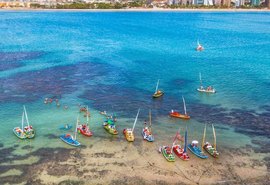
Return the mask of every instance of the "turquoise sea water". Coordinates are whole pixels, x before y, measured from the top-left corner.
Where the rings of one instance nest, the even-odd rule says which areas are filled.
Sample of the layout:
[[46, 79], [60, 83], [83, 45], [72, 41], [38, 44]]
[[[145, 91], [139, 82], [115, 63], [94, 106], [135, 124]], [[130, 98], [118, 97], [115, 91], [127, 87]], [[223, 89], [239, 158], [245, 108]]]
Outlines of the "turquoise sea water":
[[[269, 105], [270, 95], [270, 13], [242, 13], [171, 12], [36, 12], [0, 12], [0, 139], [5, 148], [14, 146], [18, 147], [31, 144], [34, 148], [63, 146], [68, 147], [57, 138], [62, 132], [56, 129], [61, 123], [75, 123], [78, 112], [78, 104], [89, 105], [91, 112], [91, 126], [95, 135], [90, 139], [79, 136], [79, 140], [87, 146], [97, 139], [111, 138], [117, 140], [124, 140], [123, 135], [113, 138], [106, 133], [101, 126], [103, 118], [97, 111], [105, 110], [116, 113], [119, 119], [118, 123], [119, 131], [128, 126], [132, 126], [138, 108], [142, 109], [136, 132], [140, 143], [140, 130], [150, 107], [153, 111], [154, 126], [157, 143], [169, 143], [179, 127], [184, 128], [187, 124], [189, 132], [189, 140], [201, 138], [204, 122], [216, 124], [219, 146], [241, 147], [251, 143], [251, 139], [260, 135], [259, 140], [265, 140], [269, 137], [270, 111]], [[21, 124], [22, 105], [26, 105], [29, 121], [37, 129], [37, 137], [31, 141], [20, 141], [12, 134], [12, 129]], [[183, 110], [181, 96], [185, 97], [188, 112], [192, 119], [186, 122], [169, 118], [167, 113], [172, 109], [178, 109]], [[204, 85], [213, 85], [217, 90], [216, 94], [207, 95], [198, 93], [196, 89], [199, 85], [199, 73], [201, 71]], [[61, 105], [68, 105], [70, 109], [57, 108], [54, 103], [50, 105], [42, 104], [45, 97], [55, 97], [59, 98]], [[157, 79], [160, 79], [160, 86], [165, 92], [165, 97], [154, 101], [151, 96], [154, 92]], [[195, 51], [198, 39], [205, 48], [203, 52]]]

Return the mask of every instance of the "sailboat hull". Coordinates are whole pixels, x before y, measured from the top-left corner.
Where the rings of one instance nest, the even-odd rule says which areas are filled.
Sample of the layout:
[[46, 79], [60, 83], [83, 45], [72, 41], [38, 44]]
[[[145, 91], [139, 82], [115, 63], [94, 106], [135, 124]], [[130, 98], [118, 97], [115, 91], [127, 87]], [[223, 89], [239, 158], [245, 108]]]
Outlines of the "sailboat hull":
[[159, 92], [161, 93], [155, 93], [153, 94], [153, 98], [158, 98], [164, 95], [164, 92]]
[[190, 119], [190, 116], [178, 113], [179, 112], [174, 112], [169, 114], [171, 115], [169, 116], [173, 117], [187, 120]]
[[76, 147], [80, 146], [80, 143], [76, 140], [72, 139], [74, 138], [69, 137], [68, 138], [66, 134], [64, 134], [60, 136], [60, 139], [64, 142], [68, 144]]
[[188, 146], [188, 148], [193, 154], [202, 159], [206, 159], [209, 157], [205, 155], [204, 155], [201, 150], [197, 147], [196, 146], [192, 146], [190, 143]]
[[175, 156], [174, 156], [172, 152], [171, 154], [171, 148], [167, 146], [163, 146], [162, 148], [161, 146], [161, 152], [167, 161], [172, 162], [176, 161], [175, 160]]
[[207, 147], [207, 144], [203, 146], [204, 150], [209, 153], [212, 157], [217, 158], [218, 158], [219, 154], [217, 151], [218, 150], [216, 150], [212, 147]]
[[23, 131], [20, 131], [22, 130], [18, 127], [15, 127], [13, 130], [13, 132], [15, 135], [16, 136], [20, 139], [26, 139], [27, 138]]
[[78, 133], [80, 133], [85, 136], [90, 137], [94, 134], [90, 131], [89, 127], [86, 127], [84, 130], [82, 125], [79, 125], [77, 129]]
[[154, 140], [154, 138], [152, 134], [151, 134], [146, 133], [150, 131], [148, 131], [144, 129], [143, 128], [142, 133], [143, 139], [148, 141], [149, 142], [153, 142]]
[[185, 153], [183, 147], [182, 149], [180, 145], [174, 145], [173, 148], [173, 150], [176, 156], [185, 161], [188, 161], [190, 159], [187, 153], [186, 151]]
[[211, 90], [203, 89], [198, 88], [197, 91], [204, 93], [216, 93], [216, 90], [214, 89]]
[[135, 140], [134, 134], [131, 132], [131, 133], [126, 130], [128, 129], [124, 129], [123, 132], [124, 135], [127, 141], [132, 142]]
[[117, 130], [110, 127], [108, 123], [104, 123], [103, 126], [104, 129], [109, 133], [113, 135], [117, 135], [118, 133], [118, 131]]

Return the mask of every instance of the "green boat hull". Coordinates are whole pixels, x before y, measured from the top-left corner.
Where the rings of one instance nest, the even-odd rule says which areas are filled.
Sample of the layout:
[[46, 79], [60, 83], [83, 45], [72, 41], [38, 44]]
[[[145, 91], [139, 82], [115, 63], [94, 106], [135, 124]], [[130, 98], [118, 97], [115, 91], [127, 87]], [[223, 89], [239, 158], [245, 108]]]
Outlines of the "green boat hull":
[[162, 153], [164, 157], [165, 157], [167, 161], [172, 162], [176, 161], [175, 160], [175, 156], [171, 153], [172, 154], [168, 154], [167, 155], [166, 150], [163, 146], [162, 149]]

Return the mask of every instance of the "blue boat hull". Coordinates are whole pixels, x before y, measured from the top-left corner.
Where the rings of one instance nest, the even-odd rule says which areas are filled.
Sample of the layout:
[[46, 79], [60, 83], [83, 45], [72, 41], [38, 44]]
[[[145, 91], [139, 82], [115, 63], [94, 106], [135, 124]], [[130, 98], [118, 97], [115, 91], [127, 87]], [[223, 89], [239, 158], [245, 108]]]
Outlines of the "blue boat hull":
[[66, 143], [73, 146], [77, 147], [81, 145], [80, 144], [77, 140], [75, 140], [70, 137], [66, 137], [66, 134], [64, 134], [60, 136], [60, 139]]
[[188, 148], [192, 153], [198, 157], [203, 159], [207, 159], [209, 157], [205, 155], [204, 155], [201, 150], [197, 147], [192, 147], [191, 143], [190, 145], [189, 143]]
[[73, 127], [72, 126], [68, 124], [67, 127], [64, 125], [62, 125], [58, 128], [61, 130], [69, 130]]
[[150, 142], [153, 142], [154, 141], [154, 137], [151, 135], [147, 137], [145, 133], [142, 131], [142, 135], [144, 140], [146, 140]]

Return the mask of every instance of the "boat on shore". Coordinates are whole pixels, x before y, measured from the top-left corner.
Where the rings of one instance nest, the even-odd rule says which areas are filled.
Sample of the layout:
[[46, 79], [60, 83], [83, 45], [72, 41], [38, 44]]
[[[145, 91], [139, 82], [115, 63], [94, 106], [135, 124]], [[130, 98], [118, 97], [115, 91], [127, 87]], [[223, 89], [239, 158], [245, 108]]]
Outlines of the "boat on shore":
[[149, 110], [149, 126], [147, 126], [147, 122], [145, 120], [145, 124], [143, 130], [142, 128], [142, 133], [143, 139], [149, 141], [149, 142], [153, 142], [154, 140], [154, 136], [152, 134], [151, 114], [151, 110]]
[[[21, 126], [23, 127], [19, 128], [21, 127], [16, 127], [13, 129], [13, 133], [20, 139], [31, 139], [35, 137], [35, 131], [33, 127], [29, 124], [29, 122], [25, 106], [23, 106], [22, 121]], [[26, 121], [27, 125], [28, 126], [24, 126], [24, 121]]]
[[113, 120], [109, 119], [107, 119], [107, 120], [103, 122], [103, 128], [109, 133], [113, 135], [117, 135], [118, 133], [117, 128], [116, 130], [115, 122]]
[[139, 108], [134, 122], [132, 130], [131, 128], [125, 128], [123, 131], [123, 133], [127, 141], [132, 142], [135, 140], [134, 131], [135, 126], [140, 112], [140, 110]]
[[179, 141], [183, 141], [183, 139], [181, 135], [180, 134], [180, 128], [179, 130], [176, 134], [173, 144], [173, 146], [172, 147], [174, 152], [176, 156], [185, 161], [188, 161], [190, 158], [187, 153], [187, 128], [185, 132], [184, 144], [184, 148], [182, 148], [180, 144], [176, 144], [177, 139]]
[[168, 146], [163, 146], [159, 147], [159, 152], [161, 152], [163, 156], [164, 156], [166, 160], [170, 162], [174, 162], [175, 161], [175, 157], [172, 151], [172, 148]]
[[199, 73], [200, 82], [200, 86], [201, 87], [197, 88], [197, 91], [204, 93], [216, 93], [216, 90], [211, 86], [209, 86], [206, 88], [205, 89], [202, 83], [202, 80], [201, 73]]
[[190, 119], [190, 116], [187, 114], [185, 100], [183, 96], [182, 97], [184, 109], [184, 114], [181, 114], [180, 112], [173, 110], [171, 110], [170, 115], [172, 117], [183, 119], [188, 120], [186, 119]]
[[155, 94], [154, 92], [153, 97], [154, 98], [158, 98], [164, 95], [164, 92], [163, 91], [158, 89], [159, 83], [159, 79], [156, 86]]
[[79, 120], [79, 116], [78, 115], [77, 120], [74, 133], [74, 137], [70, 134], [64, 134], [60, 135], [60, 139], [64, 142], [68, 144], [76, 147], [80, 146], [80, 144], [77, 140], [77, 128]]
[[[80, 133], [85, 136], [90, 137], [93, 135], [93, 134], [90, 129], [89, 124], [89, 118], [87, 115], [86, 118], [87, 120], [85, 124], [78, 124], [77, 129], [78, 133]], [[88, 105], [87, 107], [87, 113], [88, 111]]]
[[213, 146], [208, 142], [206, 142], [204, 143], [206, 132], [206, 126], [205, 124], [204, 133], [202, 145], [202, 148], [209, 153], [212, 157], [217, 158], [218, 158], [219, 154], [216, 148], [216, 136], [215, 131], [213, 123], [212, 126], [214, 139]]
[[188, 148], [193, 154], [202, 159], [207, 159], [208, 157], [208, 156], [204, 154], [198, 146], [198, 142], [197, 140], [193, 140], [191, 144], [188, 145]]

